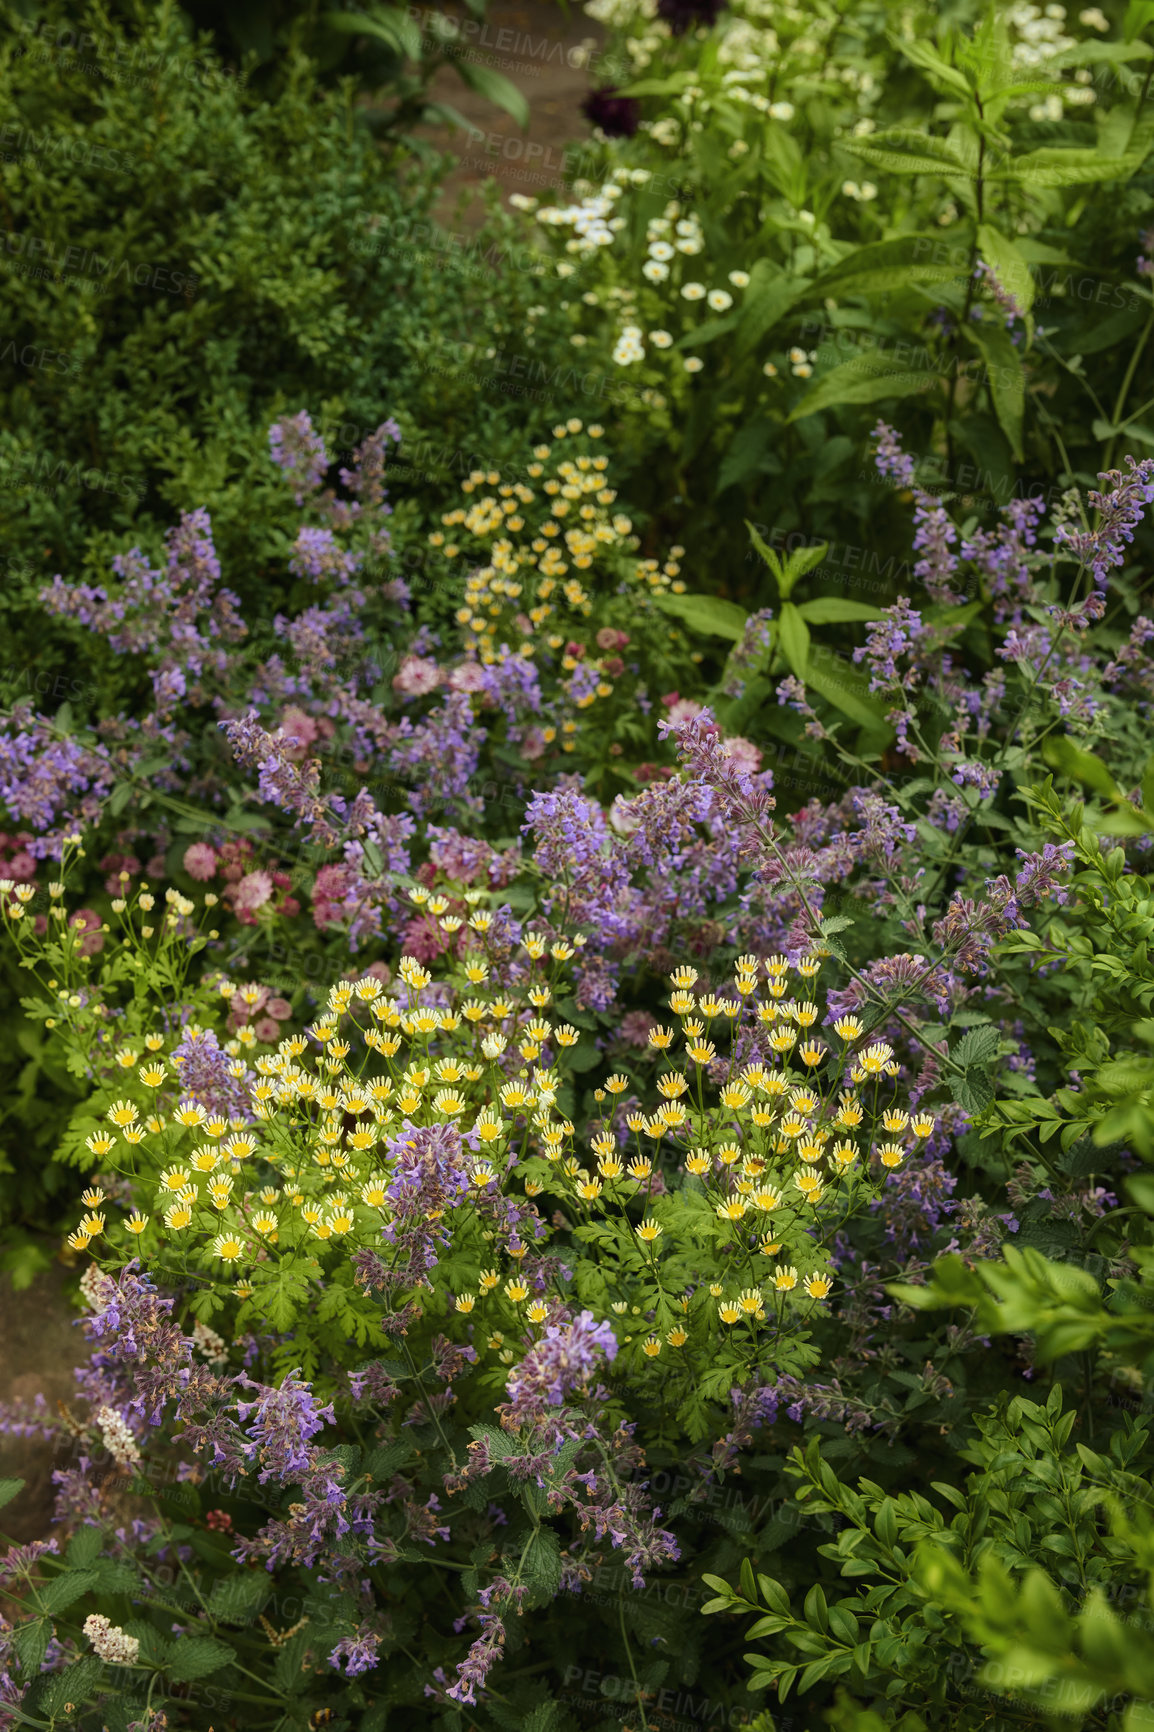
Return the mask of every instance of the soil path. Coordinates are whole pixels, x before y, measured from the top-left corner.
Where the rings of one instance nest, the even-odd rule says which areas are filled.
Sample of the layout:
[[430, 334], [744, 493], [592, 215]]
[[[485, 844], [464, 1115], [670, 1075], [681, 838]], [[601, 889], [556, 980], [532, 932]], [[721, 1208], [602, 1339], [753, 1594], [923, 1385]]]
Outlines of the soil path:
[[[580, 108], [591, 87], [612, 82], [613, 69], [604, 57], [604, 33], [576, 3], [563, 8], [556, 0], [490, 0], [486, 22], [469, 38], [466, 50], [473, 64], [500, 72], [521, 90], [530, 106], [530, 124], [524, 133], [511, 116], [465, 85], [454, 70], [445, 67], [434, 82], [433, 97], [454, 107], [470, 125], [469, 133], [449, 127], [419, 129], [419, 135], [435, 148], [457, 157], [459, 165], [449, 173], [439, 208], [444, 221], [462, 192], [475, 194], [489, 177], [497, 181], [504, 197], [516, 192], [535, 196], [562, 184], [567, 168], [578, 173], [583, 143], [591, 139], [591, 129]], [[482, 217], [482, 201], [475, 197], [464, 218], [464, 226], [475, 226]]]
[[[6, 1280], [0, 1282], [0, 1401], [29, 1401], [42, 1392], [53, 1418], [59, 1401], [69, 1402], [74, 1393], [73, 1369], [86, 1358], [87, 1341], [76, 1320], [82, 1315], [70, 1302], [77, 1272], [57, 1263], [23, 1291], [14, 1292]], [[20, 1496], [0, 1513], [0, 1531], [21, 1543], [48, 1533], [55, 1492], [50, 1478], [54, 1463], [54, 1447], [45, 1441], [0, 1435], [0, 1477], [25, 1479], [26, 1485]]]

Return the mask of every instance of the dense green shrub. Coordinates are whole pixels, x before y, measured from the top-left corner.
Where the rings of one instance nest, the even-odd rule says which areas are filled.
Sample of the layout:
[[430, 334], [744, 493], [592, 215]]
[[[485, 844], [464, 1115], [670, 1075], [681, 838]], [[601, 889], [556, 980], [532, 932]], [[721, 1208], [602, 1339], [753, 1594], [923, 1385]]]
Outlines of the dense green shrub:
[[504, 396], [464, 368], [442, 377], [428, 367], [429, 346], [459, 343], [482, 322], [497, 345], [523, 326], [542, 293], [531, 255], [510, 247], [510, 223], [496, 214], [476, 235], [443, 231], [430, 218], [437, 178], [374, 142], [351, 85], [322, 89], [314, 65], [298, 51], [286, 58], [283, 90], [271, 103], [230, 72], [173, 10], [149, 11], [130, 29], [92, 5], [70, 24], [93, 42], [85, 57], [13, 30], [0, 50], [0, 94], [14, 160], [6, 167], [0, 321], [6, 347], [0, 398], [0, 529], [12, 578], [3, 586], [10, 693], [37, 689], [23, 661], [44, 672], [45, 645], [23, 615], [38, 585], [60, 571], [68, 581], [100, 573], [128, 535], [156, 552], [163, 532], [191, 497], [209, 508], [215, 535], [242, 599], [260, 597], [269, 619], [285, 596], [274, 561], [290, 529], [283, 496], [269, 493], [266, 432], [275, 415], [312, 405], [333, 453], [343, 460], [390, 414], [400, 416], [418, 491], [430, 474], [438, 503], [451, 475], [506, 457], [557, 417], [553, 402]]

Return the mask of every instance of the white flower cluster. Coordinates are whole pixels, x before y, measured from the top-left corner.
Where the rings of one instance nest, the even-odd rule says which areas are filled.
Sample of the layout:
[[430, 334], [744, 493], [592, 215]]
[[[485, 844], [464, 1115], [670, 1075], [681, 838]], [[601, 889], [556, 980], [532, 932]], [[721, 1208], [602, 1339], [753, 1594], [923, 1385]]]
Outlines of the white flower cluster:
[[109, 1303], [115, 1291], [115, 1285], [111, 1278], [100, 1269], [97, 1264], [91, 1262], [82, 1275], [79, 1284], [80, 1293], [87, 1307], [94, 1311]]
[[138, 1639], [129, 1635], [120, 1627], [112, 1625], [109, 1619], [100, 1614], [92, 1614], [86, 1619], [83, 1629], [99, 1657], [112, 1664], [134, 1665], [138, 1661], [140, 1644]]
[[191, 1334], [191, 1338], [194, 1348], [211, 1362], [222, 1363], [227, 1357], [227, 1345], [221, 1336], [209, 1326], [199, 1319], [194, 1324]]
[[1017, 69], [1044, 67], [1049, 60], [1075, 45], [1075, 38], [1065, 34], [1066, 8], [1059, 4], [1048, 4], [1045, 9], [1023, 0], [1008, 9], [1005, 15], [1008, 23], [1017, 34], [1018, 39], [1011, 47], [1011, 64]]
[[[573, 238], [566, 243], [566, 251], [590, 258], [601, 248], [611, 245], [617, 232], [625, 226], [625, 219], [612, 213], [625, 188], [630, 185], [643, 186], [651, 179], [651, 171], [641, 168], [628, 169], [621, 166], [596, 192], [592, 192], [589, 182], [574, 182], [574, 192], [586, 190], [579, 202], [563, 206], [547, 206], [535, 211], [535, 220], [548, 227], [574, 229]], [[513, 194], [509, 202], [524, 211], [533, 210], [537, 201]]]
[[113, 1407], [103, 1406], [96, 1412], [94, 1417], [105, 1445], [114, 1460], [123, 1466], [129, 1466], [141, 1460], [141, 1454], [131, 1431], [122, 1416]]
[[642, 360], [645, 354], [640, 327], [630, 324], [622, 328], [613, 351], [613, 360], [620, 365], [628, 365]]

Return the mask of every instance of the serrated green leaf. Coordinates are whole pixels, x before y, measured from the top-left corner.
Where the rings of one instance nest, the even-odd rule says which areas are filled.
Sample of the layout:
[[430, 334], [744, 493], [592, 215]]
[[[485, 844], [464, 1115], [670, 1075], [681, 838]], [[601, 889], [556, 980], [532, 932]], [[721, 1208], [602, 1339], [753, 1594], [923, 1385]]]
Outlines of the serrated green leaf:
[[808, 298], [840, 298], [847, 295], [883, 293], [909, 285], [950, 282], [956, 278], [958, 269], [953, 247], [944, 243], [940, 235], [905, 235], [851, 249], [849, 254], [814, 281]]
[[844, 138], [841, 145], [878, 168], [892, 173], [921, 174], [970, 179], [974, 178], [976, 163], [957, 140], [938, 138], [912, 128], [894, 128], [862, 138]]
[[170, 1675], [176, 1681], [189, 1682], [207, 1676], [232, 1664], [235, 1659], [234, 1650], [224, 1642], [212, 1637], [180, 1637], [177, 1642], [166, 1665]]
[[43, 1585], [40, 1591], [40, 1601], [44, 1611], [51, 1615], [60, 1613], [96, 1586], [99, 1579], [98, 1574], [93, 1570], [69, 1568]]

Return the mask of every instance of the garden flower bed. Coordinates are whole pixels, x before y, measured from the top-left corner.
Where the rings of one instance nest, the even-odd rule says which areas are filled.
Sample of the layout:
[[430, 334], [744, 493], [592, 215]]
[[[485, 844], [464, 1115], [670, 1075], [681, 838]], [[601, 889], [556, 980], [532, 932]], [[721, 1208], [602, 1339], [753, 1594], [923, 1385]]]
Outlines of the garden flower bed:
[[[1146, 1728], [1154, 1716], [1149, 1537], [1154, 999], [1150, 362], [1151, 23], [1136, 0], [1126, 14], [1016, 6], [946, 24], [902, 10], [591, 0], [590, 125], [566, 185], [513, 196], [455, 232], [431, 216], [448, 164], [423, 164], [413, 130], [446, 121], [428, 86], [452, 71], [519, 120], [479, 3], [446, 28], [395, 10], [297, 25], [239, 80], [226, 42], [202, 40], [191, 90], [185, 21], [96, 22], [96, 66], [163, 48], [152, 81], [112, 81], [105, 99], [30, 41], [4, 72], [37, 125], [143, 139], [137, 219], [90, 161], [69, 172], [78, 229], [115, 206], [127, 240], [194, 263], [205, 291], [157, 311], [140, 284], [45, 308], [19, 271], [0, 284], [12, 314], [103, 373], [15, 388], [7, 451], [17, 473], [87, 437], [134, 486], [115, 500], [28, 487], [14, 521], [12, 696], [0, 718], [0, 941], [6, 986], [4, 1264], [14, 1303], [63, 1268], [81, 1361], [63, 1402], [26, 1389], [0, 1405], [8, 1450], [52, 1451], [52, 1518], [30, 1525], [19, 1476], [0, 1483], [23, 1526], [4, 1558], [0, 1725], [139, 1732], [233, 1727], [657, 1732], [657, 1727]], [[21, 156], [12, 199], [25, 226], [64, 174], [50, 149]], [[344, 49], [375, 47], [362, 104]], [[214, 136], [220, 172], [196, 178]]]

